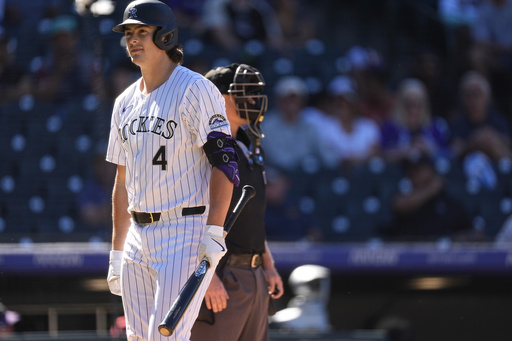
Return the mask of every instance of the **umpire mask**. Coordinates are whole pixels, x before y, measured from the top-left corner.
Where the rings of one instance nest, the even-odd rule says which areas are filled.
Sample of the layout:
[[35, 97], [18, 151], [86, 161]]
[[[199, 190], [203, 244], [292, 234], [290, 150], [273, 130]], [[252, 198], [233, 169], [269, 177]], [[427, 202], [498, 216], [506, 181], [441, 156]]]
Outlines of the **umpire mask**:
[[232, 82], [229, 87], [228, 93], [235, 95], [235, 102], [238, 112], [241, 117], [249, 120], [249, 127], [252, 133], [258, 137], [262, 139], [263, 135], [261, 128], [261, 123], [264, 118], [264, 114], [267, 110], [268, 104], [268, 97], [263, 92], [265, 82], [260, 72], [254, 67], [244, 64], [240, 64], [237, 68]]
[[230, 94], [234, 96], [236, 109], [239, 116], [249, 121], [249, 128], [251, 132], [259, 138], [263, 138], [263, 133], [261, 129], [261, 124], [268, 106], [268, 97], [263, 93], [265, 82], [259, 70], [246, 64], [238, 64], [234, 63], [225, 67], [218, 67], [211, 70], [204, 76], [214, 83], [223, 94]]

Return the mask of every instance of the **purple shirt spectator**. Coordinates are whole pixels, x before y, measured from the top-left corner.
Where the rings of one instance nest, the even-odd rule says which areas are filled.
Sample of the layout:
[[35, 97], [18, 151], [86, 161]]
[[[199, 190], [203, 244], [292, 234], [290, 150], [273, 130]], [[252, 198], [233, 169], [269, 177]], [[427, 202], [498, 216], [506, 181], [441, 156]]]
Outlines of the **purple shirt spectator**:
[[431, 123], [418, 129], [420, 130], [413, 131], [390, 120], [386, 121], [381, 128], [381, 147], [385, 150], [396, 148], [408, 148], [416, 139], [420, 138], [437, 154], [449, 154], [449, 149], [450, 131], [447, 122], [441, 118], [434, 118]]

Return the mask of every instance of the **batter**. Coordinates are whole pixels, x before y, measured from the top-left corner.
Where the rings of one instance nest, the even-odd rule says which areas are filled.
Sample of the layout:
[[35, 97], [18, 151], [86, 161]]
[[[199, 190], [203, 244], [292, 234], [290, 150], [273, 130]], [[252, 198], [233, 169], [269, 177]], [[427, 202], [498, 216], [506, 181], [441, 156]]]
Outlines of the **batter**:
[[[230, 136], [230, 127], [226, 117], [224, 101], [216, 87], [202, 76], [182, 66], [183, 49], [177, 42], [178, 32], [173, 12], [166, 4], [155, 0], [138, 0], [129, 4], [124, 12], [123, 21], [113, 29], [125, 34], [129, 58], [141, 69], [142, 78], [130, 86], [116, 99], [112, 115], [110, 136], [106, 159], [118, 165], [113, 192], [113, 235], [109, 271], [107, 279], [112, 293], [122, 296], [128, 340], [188, 340], [202, 300], [217, 264], [226, 251], [223, 226], [230, 203], [233, 184], [238, 185], [239, 179], [234, 141]], [[200, 289], [171, 338], [161, 337], [157, 328], [183, 285], [203, 257], [210, 261], [211, 267]], [[202, 147], [209, 144], [208, 153]]]

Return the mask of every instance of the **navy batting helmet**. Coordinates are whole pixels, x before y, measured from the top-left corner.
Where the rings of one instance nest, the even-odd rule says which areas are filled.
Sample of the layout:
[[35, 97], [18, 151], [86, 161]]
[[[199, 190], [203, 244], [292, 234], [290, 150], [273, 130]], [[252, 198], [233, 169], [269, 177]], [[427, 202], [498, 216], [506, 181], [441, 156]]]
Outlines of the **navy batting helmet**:
[[158, 28], [155, 32], [153, 40], [157, 47], [163, 50], [170, 50], [176, 45], [178, 38], [177, 20], [172, 10], [163, 2], [156, 0], [137, 0], [129, 3], [124, 12], [123, 18], [123, 22], [117, 25], [113, 29], [114, 32], [124, 33], [124, 25], [135, 24], [139, 24], [157, 26]]

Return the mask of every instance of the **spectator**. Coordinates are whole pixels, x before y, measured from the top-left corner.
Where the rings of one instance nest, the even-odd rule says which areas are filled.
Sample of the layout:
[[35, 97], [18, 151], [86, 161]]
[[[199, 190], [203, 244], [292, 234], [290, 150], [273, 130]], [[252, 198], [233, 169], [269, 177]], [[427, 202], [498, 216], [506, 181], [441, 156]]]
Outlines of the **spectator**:
[[485, 0], [479, 8], [477, 19], [472, 26], [472, 32], [473, 44], [469, 52], [470, 66], [475, 70], [481, 73], [488, 78], [491, 84], [495, 99], [501, 111], [509, 115], [512, 108], [510, 101], [510, 92], [512, 88], [511, 75], [512, 77], [512, 36], [510, 33], [512, 30], [512, 0]]
[[[112, 222], [112, 183], [114, 182], [116, 167], [110, 163], [105, 161], [103, 155], [98, 154], [92, 159], [93, 174], [91, 178], [85, 183], [82, 190], [78, 194], [76, 202], [77, 204], [77, 209], [81, 223], [87, 228], [103, 237], [107, 237], [107, 233], [110, 233]], [[110, 240], [108, 237], [105, 241]]]
[[303, 48], [308, 41], [316, 37], [317, 30], [316, 28], [316, 24], [312, 19], [310, 15], [303, 6], [302, 2], [294, 0], [278, 0], [274, 2], [274, 6], [283, 35], [283, 42], [286, 46], [286, 49]]
[[487, 189], [493, 189], [497, 184], [497, 177], [492, 165], [503, 159], [512, 159], [511, 140], [511, 135], [509, 123], [493, 104], [490, 84], [484, 76], [474, 71], [470, 71], [463, 76], [460, 82], [461, 110], [451, 129], [453, 134], [452, 147], [458, 159], [462, 162], [465, 173], [467, 177], [474, 180]]
[[479, 8], [483, 2], [488, 0], [473, 0], [469, 1], [463, 0], [438, 0], [438, 13], [442, 24], [444, 28], [449, 60], [449, 66], [456, 74], [467, 66], [467, 58], [472, 39], [471, 34], [471, 28], [477, 20], [479, 13]]
[[137, 66], [136, 66], [128, 60], [123, 60], [116, 65], [113, 69], [110, 78], [110, 84], [105, 95], [108, 95], [107, 99], [113, 103], [116, 97], [120, 95], [128, 86], [137, 80], [140, 76], [140, 71]]
[[103, 87], [104, 90], [98, 92], [97, 94], [100, 101], [98, 107], [93, 111], [94, 117], [94, 129], [95, 137], [99, 143], [103, 143], [108, 140], [110, 128], [112, 110], [116, 97], [120, 95], [126, 88], [140, 78], [140, 71], [138, 67], [132, 63], [128, 58], [115, 64], [109, 73], [104, 82], [99, 82]]
[[426, 88], [432, 115], [435, 117], [441, 117], [448, 121], [453, 114], [454, 108], [454, 93], [452, 84], [449, 80], [451, 75], [447, 75], [446, 69], [449, 65], [443, 64], [438, 54], [429, 49], [425, 49], [417, 54], [413, 60], [411, 72], [411, 77], [420, 80]]
[[51, 17], [55, 15], [55, 13], [59, 13], [63, 11], [71, 10], [73, 6], [69, 0], [50, 0], [44, 1], [22, 0], [4, 0], [1, 2], [5, 3], [5, 8], [4, 19], [7, 25], [16, 25], [21, 23], [29, 25], [33, 28], [35, 23], [45, 17]]
[[298, 241], [303, 240], [318, 241], [321, 237], [319, 230], [316, 226], [313, 216], [302, 211], [299, 204], [299, 198], [295, 197], [290, 194], [292, 183], [288, 174], [269, 167], [266, 172], [267, 178], [266, 197], [267, 195], [267, 208], [265, 214], [266, 235], [268, 240], [273, 241]]
[[350, 75], [355, 81], [357, 85], [360, 101], [359, 100], [362, 116], [373, 119], [380, 125], [384, 120], [388, 118], [393, 107], [394, 97], [392, 91], [387, 87], [388, 75], [383, 60], [379, 53], [374, 48], [364, 48], [360, 46], [354, 46], [347, 52], [346, 57], [351, 67]]
[[433, 158], [444, 156], [451, 157], [449, 141], [449, 128], [447, 122], [442, 118], [433, 116], [431, 112], [427, 90], [422, 82], [414, 78], [410, 78], [402, 81], [398, 86], [396, 102], [392, 113], [392, 117], [384, 122], [381, 129], [382, 135], [381, 145], [384, 158], [389, 162], [399, 162], [409, 157], [425, 154]]
[[265, 119], [262, 123], [263, 130], [266, 134], [266, 138], [262, 140], [262, 145], [266, 152], [266, 159], [268, 164], [279, 169], [291, 172], [303, 170], [303, 165], [307, 158], [311, 157], [317, 161], [319, 168], [322, 163], [324, 158], [322, 150], [320, 146], [320, 133], [318, 129], [307, 121], [305, 117], [305, 106], [308, 96], [308, 92], [306, 84], [300, 77], [294, 76], [285, 76], [278, 81], [275, 87], [276, 107], [267, 114]]
[[481, 240], [481, 236], [473, 229], [470, 217], [463, 207], [447, 192], [445, 179], [437, 173], [435, 168], [429, 157], [423, 156], [415, 159], [408, 159], [403, 162], [405, 172], [410, 185], [406, 190], [396, 193], [392, 199], [391, 206], [394, 213], [394, 224], [389, 228], [385, 230], [383, 234], [386, 239], [394, 241], [434, 241], [440, 238], [449, 237], [456, 241]]
[[353, 80], [346, 76], [337, 76], [330, 83], [328, 87], [328, 93], [331, 99], [329, 111], [330, 115], [333, 119], [332, 124], [326, 126], [322, 134], [322, 147], [325, 151], [328, 165], [334, 168], [343, 167], [343, 168], [350, 167], [367, 162], [372, 156], [376, 156], [379, 152], [380, 133], [378, 125], [373, 120], [359, 116], [358, 97]]
[[163, 2], [173, 9], [180, 26], [180, 33], [184, 31], [191, 31], [198, 34], [202, 24], [201, 22], [202, 18], [201, 17], [204, 4], [204, 0], [163, 0]]
[[0, 96], [0, 104], [7, 101], [17, 100], [24, 95], [32, 93], [32, 83], [31, 78], [15, 65], [15, 51], [11, 50], [9, 46], [10, 38], [6, 35], [1, 26], [0, 27], [0, 92], [3, 96]]
[[460, 110], [457, 117], [454, 121], [451, 128], [453, 137], [452, 142], [452, 148], [456, 156], [462, 159], [473, 152], [479, 151], [486, 155], [491, 161], [496, 162], [501, 159], [506, 157], [508, 158], [512, 157], [511, 148], [511, 135], [509, 123], [493, 104], [492, 99], [491, 87], [487, 79], [480, 73], [473, 71], [468, 71], [461, 79], [459, 85], [459, 91], [461, 99], [461, 103]]
[[224, 49], [233, 51], [238, 49], [246, 42], [253, 40], [257, 40], [278, 49], [283, 46], [283, 41], [281, 29], [274, 10], [265, 0], [206, 0], [204, 4], [204, 12], [203, 21], [206, 38], [214, 42]]
[[38, 99], [49, 101], [62, 101], [84, 95], [94, 92], [95, 86], [99, 89], [101, 84], [101, 72], [92, 55], [80, 48], [80, 38], [77, 19], [73, 16], [67, 15], [61, 15], [52, 20], [50, 31], [50, 47], [40, 66], [35, 72], [35, 76], [37, 81], [35, 94]]

